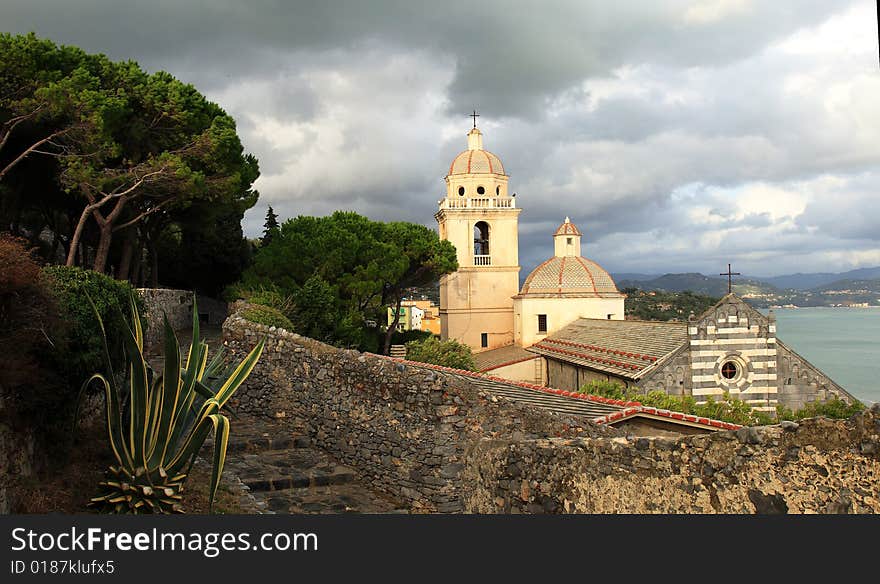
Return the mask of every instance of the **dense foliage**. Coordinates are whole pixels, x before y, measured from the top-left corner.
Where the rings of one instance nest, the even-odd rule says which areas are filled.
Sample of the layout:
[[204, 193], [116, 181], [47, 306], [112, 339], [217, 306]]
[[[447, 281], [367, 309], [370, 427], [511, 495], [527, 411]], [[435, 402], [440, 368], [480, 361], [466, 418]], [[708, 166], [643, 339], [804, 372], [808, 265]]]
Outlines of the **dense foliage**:
[[195, 281], [211, 292], [234, 280], [245, 266], [240, 224], [244, 211], [254, 205], [258, 195], [250, 188], [259, 173], [256, 159], [244, 153], [232, 118], [192, 87], [163, 72], [147, 74], [134, 62], [118, 62], [30, 35], [0, 35], [0, 222], [40, 247], [46, 261], [87, 267], [135, 282], [158, 283], [160, 240], [165, 259], [174, 259], [171, 277], [193, 289]]
[[242, 317], [252, 322], [272, 327], [272, 326], [285, 329], [292, 332], [295, 328], [288, 318], [278, 310], [270, 307], [257, 304], [246, 307], [242, 313]]
[[[47, 266], [43, 271], [56, 298], [63, 318], [67, 326], [67, 348], [53, 352], [55, 366], [63, 375], [69, 387], [78, 388], [94, 371], [103, 370], [105, 363], [102, 331], [95, 317], [95, 308], [103, 320], [110, 348], [111, 366], [116, 370], [120, 370], [125, 358], [123, 349], [127, 326], [121, 317], [121, 309], [128, 305], [133, 289], [129, 284], [90, 270], [75, 267], [59, 266]], [[138, 296], [138, 307], [142, 312], [142, 302]], [[89, 304], [88, 298], [94, 303], [94, 308]]]
[[[113, 375], [94, 374], [87, 383], [97, 382], [104, 389], [108, 438], [116, 464], [108, 469], [106, 480], [100, 483], [103, 493], [91, 500], [91, 505], [106, 513], [168, 513], [181, 512], [182, 491], [195, 459], [209, 433], [214, 435], [210, 493], [209, 497], [212, 507], [224, 465], [230, 427], [228, 419], [221, 410], [257, 364], [264, 346], [262, 340], [240, 364], [225, 367], [220, 353], [209, 363], [207, 344], [200, 339], [197, 306], [193, 311], [193, 340], [186, 361], [182, 362], [178, 339], [166, 318], [164, 325], [164, 362], [162, 371], [153, 371], [143, 357], [143, 337], [135, 295], [130, 295], [131, 325], [123, 339], [127, 361], [127, 388], [119, 387]], [[101, 327], [101, 319], [96, 311], [97, 322]]]
[[395, 325], [383, 331], [379, 324], [385, 324], [387, 307], [398, 308], [408, 288], [425, 285], [457, 269], [456, 251], [450, 242], [440, 240], [434, 231], [424, 226], [402, 222], [376, 222], [352, 212], [337, 212], [327, 217], [302, 216], [286, 221], [265, 246], [260, 247], [250, 268], [244, 272], [241, 284], [233, 288], [240, 296], [261, 289], [273, 290], [292, 299], [293, 305], [287, 314], [300, 334], [337, 345], [375, 352], [388, 350]]
[[698, 316], [707, 310], [721, 299], [688, 291], [682, 292], [646, 291], [635, 288], [626, 288], [621, 291], [627, 295], [625, 313], [628, 318], [633, 318], [642, 320], [669, 321], [673, 320], [686, 321], [691, 313]]
[[441, 341], [432, 336], [420, 341], [411, 341], [406, 343], [407, 355], [408, 360], [416, 361], [471, 371], [476, 371], [476, 365], [470, 347], [453, 340]]
[[[59, 403], [58, 395], [63, 382], [54, 369], [46, 366], [52, 352], [67, 349], [66, 330], [59, 316], [57, 304], [32, 254], [28, 249], [25, 242], [5, 234], [0, 234], [0, 383], [7, 401], [4, 405], [7, 413], [23, 414], [28, 418], [39, 423], [52, 422], [48, 408]], [[11, 416], [7, 422], [14, 421], [17, 416]]]
[[709, 397], [704, 404], [697, 404], [693, 396], [681, 396], [669, 395], [662, 391], [654, 391], [644, 394], [634, 390], [625, 388], [619, 383], [595, 381], [583, 386], [579, 392], [615, 399], [640, 402], [644, 405], [728, 422], [741, 425], [764, 425], [773, 423], [772, 418], [765, 413], [753, 411], [749, 405], [742, 401], [736, 399], [732, 399], [725, 393], [722, 399], [717, 401]]
[[731, 398], [726, 392], [721, 400], [714, 400], [708, 397], [705, 404], [697, 404], [693, 396], [679, 396], [669, 395], [662, 391], [653, 391], [646, 394], [627, 388], [618, 383], [606, 381], [593, 381], [581, 387], [580, 392], [615, 399], [640, 402], [644, 405], [744, 425], [767, 425], [783, 420], [795, 420], [821, 416], [844, 419], [864, 409], [864, 405], [857, 401], [850, 405], [835, 397], [826, 403], [818, 402], [811, 403], [795, 412], [778, 404], [775, 419], [766, 413], [753, 411], [745, 402]]
[[274, 211], [270, 204], [267, 211], [263, 234], [260, 240], [262, 246], [268, 245], [272, 239], [278, 232], [280, 225], [278, 221], [278, 216]]
[[812, 402], [795, 411], [781, 405], [777, 407], [777, 415], [779, 420], [795, 420], [807, 418], [823, 416], [838, 419], [845, 419], [864, 410], [866, 406], [857, 400], [849, 404], [835, 396], [826, 402]]

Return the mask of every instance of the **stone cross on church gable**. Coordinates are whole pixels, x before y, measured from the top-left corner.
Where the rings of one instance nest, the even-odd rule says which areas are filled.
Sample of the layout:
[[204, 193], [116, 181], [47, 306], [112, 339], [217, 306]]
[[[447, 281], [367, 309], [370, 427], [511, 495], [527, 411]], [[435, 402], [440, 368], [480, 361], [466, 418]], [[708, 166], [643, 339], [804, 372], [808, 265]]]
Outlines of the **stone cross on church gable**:
[[738, 272], [732, 272], [731, 265], [729, 262], [728, 267], [728, 272], [719, 274], [720, 275], [728, 277], [728, 293], [732, 293], [732, 276], [737, 275], [742, 275]]

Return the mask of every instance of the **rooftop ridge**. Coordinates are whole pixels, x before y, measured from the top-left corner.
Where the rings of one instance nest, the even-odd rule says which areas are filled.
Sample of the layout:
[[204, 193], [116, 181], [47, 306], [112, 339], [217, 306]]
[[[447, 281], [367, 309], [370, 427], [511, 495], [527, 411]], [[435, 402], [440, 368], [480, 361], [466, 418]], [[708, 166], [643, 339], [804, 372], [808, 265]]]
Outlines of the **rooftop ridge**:
[[631, 407], [595, 418], [593, 421], [598, 424], [605, 424], [620, 420], [638, 414], [645, 414], [658, 416], [726, 430], [737, 430], [744, 427], [740, 425], [704, 417], [647, 406], [640, 405]]
[[620, 320], [614, 319], [609, 320], [609, 319], [589, 317], [580, 317], [576, 320], [584, 320], [619, 323], [643, 323], [669, 326], [673, 325], [680, 326], [687, 326], [687, 322], [683, 321], [659, 321], [640, 319], [629, 319], [629, 318]]
[[537, 349], [541, 349], [552, 352], [566, 354], [587, 360], [610, 365], [624, 369], [630, 369], [636, 371], [643, 369], [643, 366], [623, 362], [618, 360], [601, 357], [555, 347], [543, 345], [546, 342], [552, 342], [545, 339], [532, 346]]
[[594, 351], [611, 353], [638, 359], [654, 362], [659, 359], [656, 357], [633, 352], [630, 352], [577, 342], [551, 338], [545, 338], [540, 342], [545, 342], [589, 349]]
[[479, 372], [481, 373], [492, 370], [501, 368], [523, 362], [535, 359], [537, 357], [534, 355], [528, 356], [498, 364], [483, 368]]

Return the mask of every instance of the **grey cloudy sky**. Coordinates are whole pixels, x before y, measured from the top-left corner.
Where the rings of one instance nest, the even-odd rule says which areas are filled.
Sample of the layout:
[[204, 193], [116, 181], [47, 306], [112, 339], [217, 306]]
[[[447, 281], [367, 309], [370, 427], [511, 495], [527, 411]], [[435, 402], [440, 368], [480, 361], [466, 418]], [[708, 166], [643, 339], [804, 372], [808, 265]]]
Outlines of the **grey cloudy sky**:
[[875, 4], [869, 1], [757, 0], [582, 0], [426, 2], [399, 0], [298, 2], [279, 0], [4, 0], [0, 6], [0, 31], [29, 32], [117, 59], [134, 59], [148, 70], [165, 70], [192, 84], [235, 117], [245, 147], [261, 160], [260, 203], [244, 218], [247, 235], [259, 235], [268, 203], [284, 218], [350, 208], [379, 220], [408, 220], [431, 225], [450, 160], [465, 147], [471, 109], [478, 109], [486, 147], [501, 157], [521, 207], [520, 256], [526, 270], [552, 254], [551, 232], [568, 214], [584, 231], [584, 254], [614, 272], [719, 272], [729, 260], [741, 272], [756, 275], [839, 270], [880, 265], [880, 89]]

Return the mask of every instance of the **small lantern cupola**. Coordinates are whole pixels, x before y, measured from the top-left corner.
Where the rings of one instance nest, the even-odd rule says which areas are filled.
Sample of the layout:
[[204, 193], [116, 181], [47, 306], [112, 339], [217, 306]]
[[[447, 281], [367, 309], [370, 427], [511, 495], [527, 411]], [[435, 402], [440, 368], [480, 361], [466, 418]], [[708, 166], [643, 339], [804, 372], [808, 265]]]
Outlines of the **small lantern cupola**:
[[571, 222], [569, 217], [566, 217], [564, 222], [558, 228], [554, 234], [555, 257], [581, 257], [581, 238], [582, 234], [575, 224]]

